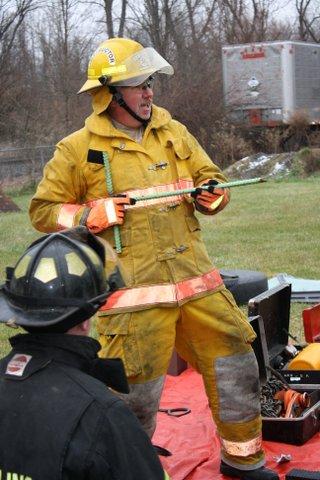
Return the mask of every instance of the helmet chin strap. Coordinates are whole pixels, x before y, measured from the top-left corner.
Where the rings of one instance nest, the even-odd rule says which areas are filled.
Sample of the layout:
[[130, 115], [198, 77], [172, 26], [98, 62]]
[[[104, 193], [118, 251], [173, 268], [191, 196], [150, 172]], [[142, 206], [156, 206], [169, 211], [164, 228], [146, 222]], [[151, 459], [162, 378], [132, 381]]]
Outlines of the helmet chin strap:
[[119, 106], [123, 108], [135, 119], [141, 123], [145, 126], [147, 125], [150, 119], [145, 119], [141, 117], [137, 114], [129, 107], [125, 101], [121, 92], [119, 92], [115, 86], [109, 86], [110, 93], [114, 94], [113, 95], [113, 99], [117, 102]]

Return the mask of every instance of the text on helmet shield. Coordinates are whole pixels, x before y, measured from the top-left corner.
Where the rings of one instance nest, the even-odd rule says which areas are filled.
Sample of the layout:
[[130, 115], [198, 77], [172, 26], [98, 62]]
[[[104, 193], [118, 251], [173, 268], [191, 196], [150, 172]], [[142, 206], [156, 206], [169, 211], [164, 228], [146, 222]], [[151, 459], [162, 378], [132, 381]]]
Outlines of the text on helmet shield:
[[152, 66], [148, 58], [142, 54], [138, 53], [133, 57], [135, 61], [138, 65], [141, 70], [149, 68]]

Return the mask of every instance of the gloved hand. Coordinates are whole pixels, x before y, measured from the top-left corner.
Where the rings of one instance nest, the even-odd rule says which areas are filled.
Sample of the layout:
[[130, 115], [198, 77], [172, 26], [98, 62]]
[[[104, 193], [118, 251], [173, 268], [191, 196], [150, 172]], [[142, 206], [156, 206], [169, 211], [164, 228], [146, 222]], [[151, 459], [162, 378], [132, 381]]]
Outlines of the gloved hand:
[[[191, 194], [195, 199], [196, 203], [196, 208], [203, 213], [211, 213], [221, 207], [221, 208], [228, 202], [229, 198], [229, 191], [230, 190], [216, 187], [219, 183], [215, 180], [209, 180], [209, 181], [196, 188], [195, 192]], [[201, 188], [203, 186], [207, 186], [210, 188], [206, 189]]]
[[90, 231], [94, 233], [98, 233], [112, 226], [117, 225], [121, 225], [124, 220], [125, 209], [125, 205], [130, 205], [131, 201], [129, 197], [125, 196], [117, 196], [104, 199], [91, 208], [86, 221], [86, 225]]

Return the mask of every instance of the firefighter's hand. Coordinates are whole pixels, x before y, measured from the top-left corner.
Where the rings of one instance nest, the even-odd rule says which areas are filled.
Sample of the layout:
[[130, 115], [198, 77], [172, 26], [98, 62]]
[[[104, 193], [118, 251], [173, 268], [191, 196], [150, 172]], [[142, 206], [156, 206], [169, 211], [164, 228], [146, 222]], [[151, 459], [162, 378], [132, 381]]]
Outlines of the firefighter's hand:
[[115, 225], [121, 225], [124, 220], [125, 211], [125, 206], [131, 204], [130, 198], [126, 196], [120, 196], [116, 197], [112, 197], [105, 199], [100, 203], [91, 208], [87, 219], [86, 224], [89, 230], [95, 234]]
[[[199, 186], [196, 190], [192, 195], [195, 199], [197, 209], [203, 213], [207, 212], [210, 213], [216, 211], [227, 203], [229, 199], [229, 190], [217, 187], [218, 182], [214, 180], [209, 180], [209, 181]], [[209, 187], [205, 189], [201, 187]]]

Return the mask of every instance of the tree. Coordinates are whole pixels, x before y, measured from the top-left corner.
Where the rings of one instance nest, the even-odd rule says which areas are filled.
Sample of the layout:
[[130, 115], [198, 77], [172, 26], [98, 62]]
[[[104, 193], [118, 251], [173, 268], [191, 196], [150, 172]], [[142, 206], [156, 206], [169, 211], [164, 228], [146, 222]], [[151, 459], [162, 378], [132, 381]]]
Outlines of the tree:
[[35, 76], [35, 59], [32, 51], [30, 31], [28, 23], [32, 17], [32, 12], [39, 8], [39, 4], [34, 1], [23, 1], [19, 0], [14, 2], [0, 2], [0, 34], [1, 38], [0, 47], [0, 125], [2, 133], [1, 140], [4, 138], [14, 143], [18, 137], [23, 141], [26, 141], [25, 132], [29, 129], [32, 110], [32, 103], [33, 97], [29, 94], [30, 88], [30, 83]]
[[296, 0], [295, 4], [298, 17], [298, 31], [300, 40], [308, 41], [312, 41], [316, 43], [320, 43], [320, 15], [319, 4], [318, 0]]
[[79, 115], [75, 113], [78, 107], [78, 101], [76, 93], [80, 86], [82, 77], [88, 61], [88, 50], [91, 38], [82, 38], [80, 29], [82, 18], [78, 12], [79, 0], [51, 0], [44, 10], [44, 28], [39, 27], [38, 32], [41, 54], [41, 58], [39, 62], [40, 75], [42, 82], [40, 88], [42, 96], [46, 103], [45, 111], [50, 111], [50, 119], [57, 135], [64, 135], [72, 130], [77, 123]]
[[11, 56], [19, 30], [24, 23], [27, 16], [38, 7], [38, 2], [35, 0], [17, 0], [13, 1], [7, 0], [0, 0], [0, 101], [2, 95], [8, 86], [14, 79], [12, 73], [14, 69], [15, 63]]
[[119, 2], [112, 0], [91, 0], [83, 2], [92, 6], [96, 6], [103, 11], [103, 16], [101, 20], [97, 21], [105, 25], [108, 38], [119, 37], [123, 37], [125, 32], [127, 11], [128, 4], [128, 0], [119, 0]]
[[27, 14], [35, 10], [38, 6], [36, 0], [15, 0], [15, 2], [8, 0], [0, 0], [0, 55], [1, 61], [9, 53], [14, 43], [15, 38], [20, 26], [21, 26], [24, 21]]
[[[90, 109], [90, 100], [87, 95], [76, 96], [77, 92], [85, 78], [89, 57], [96, 45], [107, 37], [126, 36], [138, 41], [145, 46], [152, 46], [173, 65], [176, 73], [171, 79], [162, 74], [156, 77], [155, 101], [170, 110], [175, 118], [182, 121], [210, 152], [213, 141], [213, 128], [223, 124], [223, 106], [221, 60], [221, 47], [223, 43], [239, 43], [291, 38], [292, 28], [288, 22], [279, 22], [275, 15], [277, 6], [291, 0], [56, 0], [0, 0], [0, 141], [50, 144], [81, 126]], [[317, 12], [314, 7], [317, 0], [295, 0], [300, 20], [301, 38], [315, 41], [319, 32]], [[89, 30], [85, 28], [90, 20]], [[37, 8], [37, 16], [32, 14]]]
[[220, 0], [220, 4], [222, 24], [222, 29], [224, 33], [226, 43], [245, 43], [256, 42], [279, 39], [283, 37], [283, 22], [276, 22], [274, 15], [280, 7], [276, 0]]

